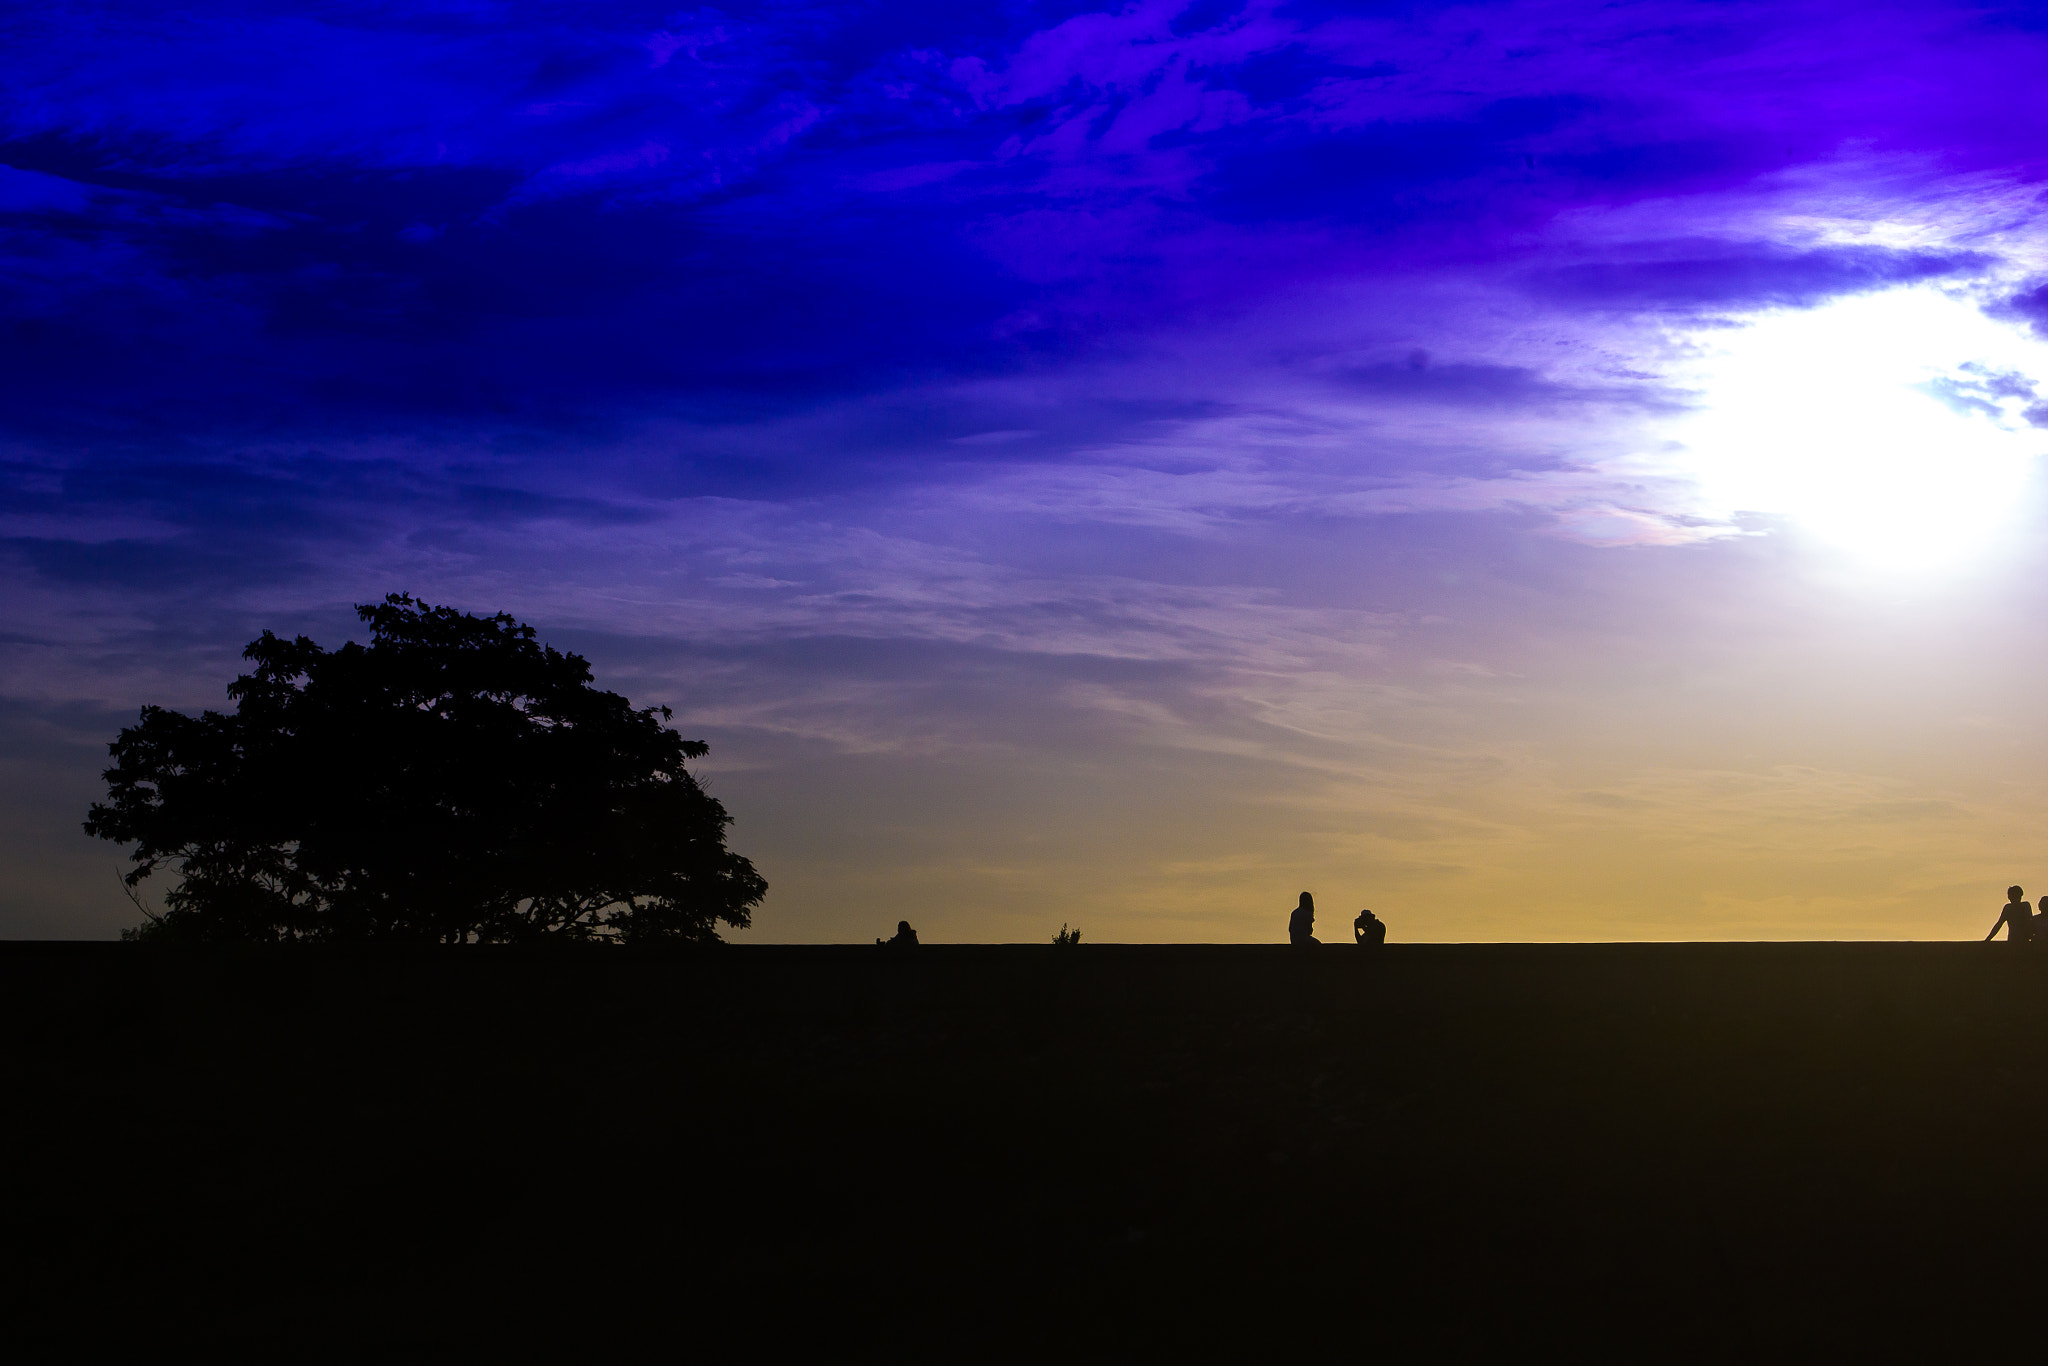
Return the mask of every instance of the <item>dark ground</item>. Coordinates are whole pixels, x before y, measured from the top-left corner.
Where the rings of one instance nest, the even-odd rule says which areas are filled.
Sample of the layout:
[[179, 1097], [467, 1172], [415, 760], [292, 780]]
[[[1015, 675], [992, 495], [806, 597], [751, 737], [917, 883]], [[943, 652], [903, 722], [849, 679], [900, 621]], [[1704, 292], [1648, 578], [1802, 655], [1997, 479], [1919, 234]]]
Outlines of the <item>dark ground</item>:
[[592, 1360], [922, 1357], [1503, 1358], [1547, 1350], [1583, 1357], [1964, 1359], [2037, 1344], [2048, 1322], [2048, 954], [1998, 945], [1715, 945], [1268, 947], [729, 948], [684, 956], [486, 951], [170, 953], [117, 945], [0, 944], [8, 1208], [0, 1287], [13, 1358], [85, 1357], [121, 1338], [161, 1354], [196, 1344], [214, 1361]]

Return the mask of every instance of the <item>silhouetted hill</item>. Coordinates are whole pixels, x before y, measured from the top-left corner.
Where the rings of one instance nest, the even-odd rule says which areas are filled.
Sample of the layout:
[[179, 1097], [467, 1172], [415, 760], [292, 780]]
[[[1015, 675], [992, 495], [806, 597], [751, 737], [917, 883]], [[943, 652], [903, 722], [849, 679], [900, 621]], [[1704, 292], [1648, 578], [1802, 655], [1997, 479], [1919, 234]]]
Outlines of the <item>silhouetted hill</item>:
[[1964, 1355], [2035, 1327], [2048, 1167], [2048, 956], [1998, 945], [1738, 945], [1197, 947], [723, 948], [694, 953], [440, 951], [169, 953], [118, 945], [0, 945], [10, 1199], [6, 1322], [19, 1350], [80, 1355], [109, 1338], [206, 1345], [215, 1360], [607, 1359], [625, 1351], [822, 1349], [843, 1356], [1239, 1356], [1523, 1357], [1548, 1347], [1669, 1359]]

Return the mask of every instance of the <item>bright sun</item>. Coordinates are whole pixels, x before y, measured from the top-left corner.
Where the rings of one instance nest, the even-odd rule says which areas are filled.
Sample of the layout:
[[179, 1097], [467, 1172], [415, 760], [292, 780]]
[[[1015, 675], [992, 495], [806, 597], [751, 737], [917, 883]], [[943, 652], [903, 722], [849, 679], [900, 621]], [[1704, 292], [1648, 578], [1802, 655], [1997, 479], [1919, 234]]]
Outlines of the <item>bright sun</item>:
[[1838, 301], [1815, 309], [1768, 313], [1740, 330], [1714, 336], [1695, 376], [1704, 405], [1679, 431], [1685, 471], [1716, 510], [1783, 515], [1841, 549], [1874, 564], [1916, 569], [1956, 560], [1998, 538], [2015, 512], [2048, 436], [2027, 417], [2048, 421], [2048, 347], [1936, 290], [1916, 287]]

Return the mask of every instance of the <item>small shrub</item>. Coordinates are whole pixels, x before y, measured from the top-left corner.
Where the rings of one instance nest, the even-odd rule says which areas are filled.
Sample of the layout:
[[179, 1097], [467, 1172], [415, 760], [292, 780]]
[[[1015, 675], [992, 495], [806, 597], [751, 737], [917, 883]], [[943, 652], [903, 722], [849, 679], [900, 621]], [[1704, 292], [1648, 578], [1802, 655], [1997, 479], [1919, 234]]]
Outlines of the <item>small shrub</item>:
[[1081, 939], [1081, 933], [1078, 928], [1071, 929], [1063, 922], [1062, 928], [1053, 938], [1054, 945], [1062, 947], [1071, 947], [1077, 945]]

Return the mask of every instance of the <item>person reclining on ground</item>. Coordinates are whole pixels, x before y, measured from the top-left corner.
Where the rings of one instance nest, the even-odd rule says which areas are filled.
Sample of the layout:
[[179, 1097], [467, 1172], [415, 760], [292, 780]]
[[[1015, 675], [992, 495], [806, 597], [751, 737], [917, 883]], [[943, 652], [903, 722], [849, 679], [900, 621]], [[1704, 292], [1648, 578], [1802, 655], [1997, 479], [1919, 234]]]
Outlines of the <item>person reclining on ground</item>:
[[1986, 938], [1986, 942], [1995, 937], [2001, 927], [2008, 927], [2008, 942], [2015, 943], [2029, 942], [2033, 937], [2032, 910], [2028, 902], [2023, 899], [2023, 888], [2016, 885], [2008, 889], [2008, 902], [2001, 910], [1998, 920]]
[[1354, 923], [1355, 941], [1360, 945], [1373, 946], [1384, 945], [1388, 927], [1369, 909], [1362, 909]]
[[919, 942], [915, 930], [905, 921], [900, 921], [895, 936], [887, 941], [877, 938], [876, 945], [895, 948], [916, 947]]

